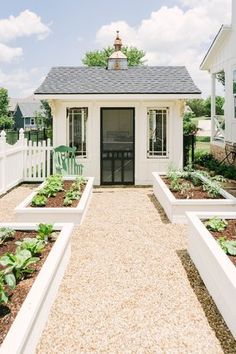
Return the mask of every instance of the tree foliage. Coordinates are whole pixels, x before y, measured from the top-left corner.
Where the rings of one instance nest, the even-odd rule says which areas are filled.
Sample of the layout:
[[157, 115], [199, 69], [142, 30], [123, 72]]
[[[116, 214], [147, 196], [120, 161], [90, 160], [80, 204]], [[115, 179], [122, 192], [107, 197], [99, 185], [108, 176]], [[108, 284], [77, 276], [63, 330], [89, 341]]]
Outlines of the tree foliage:
[[187, 106], [189, 106], [196, 117], [200, 117], [205, 115], [205, 100], [203, 99], [191, 99], [186, 102]]
[[185, 113], [183, 119], [183, 134], [186, 135], [196, 135], [198, 129], [197, 128], [197, 124], [191, 119], [195, 118], [195, 115], [192, 113]]
[[[85, 53], [85, 56], [82, 61], [84, 65], [88, 66], [92, 66], [105, 67], [107, 66], [108, 59], [113, 52], [115, 51], [113, 47], [109, 46], [108, 47], [101, 50], [89, 51]], [[136, 48], [137, 47], [132, 47], [124, 46], [121, 50], [127, 57], [129, 66], [133, 66], [144, 65], [145, 61], [144, 60], [145, 52]]]
[[3, 88], [0, 88], [0, 129], [9, 129], [13, 127], [14, 125], [14, 121], [11, 116], [10, 118], [8, 115], [9, 113], [9, 100], [8, 93], [7, 89]]
[[10, 129], [13, 128], [14, 124], [14, 122], [13, 118], [8, 116], [2, 116], [4, 115], [0, 116], [0, 130]]
[[[224, 110], [223, 108], [225, 101], [224, 97], [220, 96], [216, 96], [216, 115], [224, 115]], [[211, 97], [208, 97], [205, 101], [205, 115], [210, 117], [211, 115]]]
[[221, 71], [216, 74], [216, 78], [218, 81], [219, 82], [224, 86], [225, 86], [225, 73], [223, 70]]
[[[40, 122], [40, 118], [43, 120], [43, 127], [51, 127], [52, 125], [52, 117], [51, 108], [47, 100], [41, 100], [41, 108], [43, 112], [42, 114], [41, 112], [41, 116], [42, 117], [38, 117], [38, 121]], [[37, 121], [37, 116], [36, 119], [36, 123], [38, 126]]]
[[45, 117], [50, 120], [51, 119], [52, 119], [51, 107], [50, 106], [47, 100], [41, 100], [41, 108], [43, 111]]
[[9, 108], [9, 100], [8, 93], [7, 89], [4, 88], [0, 88], [0, 117], [3, 116], [8, 116]]
[[[208, 116], [209, 118], [211, 115], [211, 97], [208, 97], [206, 100], [202, 99], [192, 99], [187, 101], [186, 104], [189, 106], [196, 117]], [[224, 109], [223, 111], [224, 101], [225, 103], [224, 97], [220, 96], [216, 96], [216, 114], [219, 115], [224, 115]]]

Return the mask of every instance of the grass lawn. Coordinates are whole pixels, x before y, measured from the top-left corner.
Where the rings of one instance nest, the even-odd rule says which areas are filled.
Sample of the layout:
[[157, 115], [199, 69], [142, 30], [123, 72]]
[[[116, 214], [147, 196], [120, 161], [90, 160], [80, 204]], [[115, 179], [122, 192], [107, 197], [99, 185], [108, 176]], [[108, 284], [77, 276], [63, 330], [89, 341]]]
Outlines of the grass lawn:
[[201, 150], [205, 152], [210, 152], [210, 142], [205, 142], [197, 141], [196, 144], [195, 151], [197, 151]]

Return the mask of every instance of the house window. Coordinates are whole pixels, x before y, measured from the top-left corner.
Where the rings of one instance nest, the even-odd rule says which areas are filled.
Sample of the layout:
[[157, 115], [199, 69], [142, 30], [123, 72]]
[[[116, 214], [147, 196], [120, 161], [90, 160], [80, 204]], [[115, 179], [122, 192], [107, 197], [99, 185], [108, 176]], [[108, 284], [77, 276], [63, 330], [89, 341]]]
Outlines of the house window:
[[234, 110], [234, 118], [236, 118], [236, 70], [234, 70], [233, 73], [233, 94]]
[[76, 155], [83, 157], [86, 157], [87, 153], [86, 134], [87, 136], [87, 125], [88, 109], [86, 108], [69, 108], [68, 110], [67, 108], [68, 130], [68, 138], [69, 146], [72, 147], [76, 146]]
[[160, 108], [156, 109], [149, 109], [148, 112], [148, 149], [147, 154], [148, 158], [152, 158], [165, 157], [167, 156], [167, 123], [168, 109], [166, 108]]

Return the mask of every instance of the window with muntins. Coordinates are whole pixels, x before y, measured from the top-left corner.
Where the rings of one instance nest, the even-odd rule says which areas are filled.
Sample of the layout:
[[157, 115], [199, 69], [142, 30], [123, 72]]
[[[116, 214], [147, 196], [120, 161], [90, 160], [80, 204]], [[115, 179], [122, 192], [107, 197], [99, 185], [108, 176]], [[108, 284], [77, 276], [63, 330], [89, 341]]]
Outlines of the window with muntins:
[[86, 141], [87, 137], [87, 124], [88, 112], [88, 108], [68, 108], [67, 110], [68, 128], [68, 134], [69, 146], [72, 147], [76, 147], [76, 155], [85, 158], [87, 155], [87, 145]]
[[158, 108], [156, 109], [149, 109], [147, 114], [148, 118], [148, 146], [147, 157], [152, 158], [167, 157], [167, 134], [168, 112], [168, 108]]

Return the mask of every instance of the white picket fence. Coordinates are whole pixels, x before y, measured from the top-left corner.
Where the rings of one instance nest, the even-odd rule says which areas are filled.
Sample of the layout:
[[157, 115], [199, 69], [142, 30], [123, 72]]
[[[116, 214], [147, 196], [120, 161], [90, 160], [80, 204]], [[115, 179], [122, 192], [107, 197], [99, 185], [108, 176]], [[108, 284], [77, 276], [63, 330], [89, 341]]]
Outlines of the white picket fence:
[[36, 182], [43, 181], [46, 177], [50, 175], [51, 167], [51, 153], [53, 148], [50, 139], [41, 143], [33, 143], [24, 138], [24, 130], [22, 128], [19, 134], [19, 140], [13, 145], [7, 144], [5, 131], [0, 132], [0, 195], [7, 192], [10, 189], [20, 183], [25, 181], [30, 182]]

